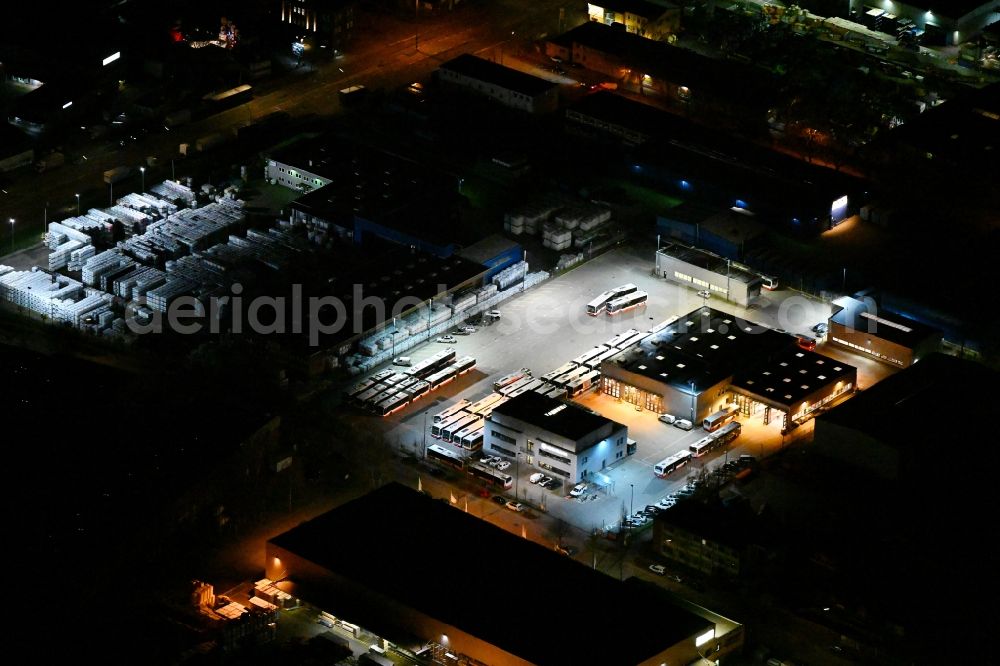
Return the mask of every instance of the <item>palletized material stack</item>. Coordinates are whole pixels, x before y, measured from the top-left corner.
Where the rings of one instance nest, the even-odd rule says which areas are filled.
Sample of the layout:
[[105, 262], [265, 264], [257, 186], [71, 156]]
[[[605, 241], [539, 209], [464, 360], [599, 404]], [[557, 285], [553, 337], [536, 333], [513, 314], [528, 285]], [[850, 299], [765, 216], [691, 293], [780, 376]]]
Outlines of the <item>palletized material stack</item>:
[[563, 250], [570, 247], [572, 240], [572, 232], [555, 223], [546, 223], [543, 229], [543, 245], [557, 251]]
[[476, 295], [473, 291], [454, 298], [451, 305], [454, 314], [459, 314], [460, 312], [469, 308], [476, 304]]
[[135, 264], [134, 260], [113, 250], [106, 250], [84, 262], [82, 269], [82, 281], [89, 286], [98, 286], [101, 276]]
[[166, 312], [169, 305], [173, 300], [180, 296], [190, 294], [196, 290], [198, 285], [183, 278], [176, 278], [170, 277], [166, 283], [146, 292], [146, 300], [148, 307], [155, 311]]
[[493, 284], [488, 284], [476, 291], [477, 300], [477, 304], [482, 303], [495, 295], [498, 290], [497, 285]]
[[0, 276], [0, 299], [48, 317], [56, 321], [65, 320], [64, 310], [83, 297], [83, 284], [67, 277], [33, 269], [32, 271], [8, 271]]
[[538, 233], [540, 225], [547, 221], [553, 213], [561, 207], [561, 202], [555, 199], [548, 199], [527, 204], [519, 209], [505, 214], [505, 229], [516, 236], [522, 233], [533, 235]]
[[528, 268], [528, 263], [521, 261], [499, 272], [492, 278], [491, 282], [497, 285], [498, 290], [504, 290], [515, 284], [519, 283], [523, 280]]
[[82, 270], [83, 263], [94, 256], [96, 252], [94, 247], [91, 245], [86, 245], [82, 247], [71, 251], [69, 262], [67, 266], [68, 270], [73, 271], [78, 271]]

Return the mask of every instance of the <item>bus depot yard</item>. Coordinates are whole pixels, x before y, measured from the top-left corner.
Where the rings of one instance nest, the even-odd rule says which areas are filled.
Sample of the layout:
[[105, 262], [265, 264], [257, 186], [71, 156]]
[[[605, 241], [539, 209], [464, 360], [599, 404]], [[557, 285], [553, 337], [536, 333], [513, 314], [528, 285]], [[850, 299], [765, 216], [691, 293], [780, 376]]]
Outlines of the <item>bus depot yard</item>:
[[[495, 323], [448, 342], [447, 358], [473, 358], [474, 368], [449, 378], [432, 394], [382, 418], [347, 409], [347, 418], [378, 429], [401, 449], [426, 459], [425, 471], [437, 463], [448, 468], [461, 467], [492, 493], [513, 498], [584, 530], [615, 529], [625, 517], [683, 490], [692, 474], [726, 468], [728, 478], [746, 468], [747, 455], [759, 460], [812, 433], [808, 414], [798, 422], [780, 412], [778, 403], [767, 405], [739, 388], [755, 371], [768, 376], [766, 359], [779, 351], [794, 362], [837, 367], [845, 377], [837, 388], [831, 385], [823, 409], [847, 398], [856, 386], [869, 387], [893, 370], [822, 341], [814, 352], [797, 346], [795, 335], [809, 335], [813, 326], [830, 318], [831, 306], [786, 289], [765, 292], [753, 309], [740, 308], [653, 276], [653, 263], [618, 248], [510, 299]], [[549, 471], [542, 459], [504, 448], [498, 451], [483, 445], [493, 408], [526, 393], [569, 399], [581, 407], [628, 429], [629, 452], [586, 478], [571, 478]], [[720, 321], [753, 330], [741, 336], [726, 335], [721, 362], [700, 369], [716, 378], [708, 387], [699, 379], [693, 409], [691, 391], [635, 381], [651, 391], [602, 378], [603, 372], [619, 373], [618, 363], [608, 359], [645, 353], [654, 362], [685, 365], [669, 354], [657, 362], [660, 337], [667, 335], [673, 345], [690, 346], [690, 358], [703, 354], [697, 328], [726, 327]], [[711, 437], [701, 424], [705, 417], [724, 409], [731, 411], [740, 427], [675, 471], [658, 478], [653, 466]], [[587, 312], [597, 297], [617, 287], [646, 296], [620, 312]], [[407, 352], [414, 367], [443, 356], [440, 344], [429, 343]], [[687, 431], [658, 419], [661, 411], [694, 423]], [[384, 368], [368, 378], [405, 373], [413, 368]], [[691, 332], [673, 330], [701, 313], [710, 318], [703, 322], [689, 321]], [[540, 473], [554, 478], [548, 489], [530, 481]], [[570, 493], [582, 481], [585, 491]], [[802, 385], [795, 398], [809, 391]]]

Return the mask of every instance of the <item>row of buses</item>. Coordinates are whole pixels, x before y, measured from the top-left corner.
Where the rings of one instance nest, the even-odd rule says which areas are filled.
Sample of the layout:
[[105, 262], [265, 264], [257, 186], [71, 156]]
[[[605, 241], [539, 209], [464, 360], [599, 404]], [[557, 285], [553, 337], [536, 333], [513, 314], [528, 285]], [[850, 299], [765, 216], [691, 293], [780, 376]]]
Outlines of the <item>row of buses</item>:
[[470, 461], [447, 448], [436, 444], [430, 444], [427, 448], [427, 459], [439, 465], [466, 472], [471, 476], [492, 486], [509, 490], [513, 485], [513, 477], [478, 461]]
[[629, 283], [606, 291], [587, 304], [587, 313], [592, 316], [596, 316], [602, 313], [612, 316], [643, 305], [647, 302], [649, 296], [646, 292], [638, 290], [636, 285]]
[[700, 457], [719, 448], [723, 448], [736, 439], [741, 431], [741, 423], [731, 421], [708, 434], [693, 444], [687, 449], [674, 454], [662, 460], [654, 465], [653, 470], [655, 475], [662, 478], [683, 467], [694, 458]]
[[402, 372], [391, 370], [383, 370], [360, 382], [344, 392], [344, 397], [348, 403], [368, 410], [382, 416], [386, 416], [397, 411], [426, 394], [440, 387], [475, 367], [476, 363], [475, 359], [469, 356], [457, 358], [454, 349], [447, 349]]

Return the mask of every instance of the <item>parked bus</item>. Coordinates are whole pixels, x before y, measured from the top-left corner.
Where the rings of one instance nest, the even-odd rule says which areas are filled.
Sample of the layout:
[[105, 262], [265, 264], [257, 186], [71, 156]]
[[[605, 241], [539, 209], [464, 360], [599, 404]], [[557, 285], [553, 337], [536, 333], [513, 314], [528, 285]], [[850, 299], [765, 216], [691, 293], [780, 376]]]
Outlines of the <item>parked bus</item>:
[[438, 423], [447, 418], [465, 409], [470, 403], [467, 399], [462, 399], [454, 405], [433, 415], [433, 423]]
[[454, 348], [449, 348], [436, 353], [432, 356], [416, 363], [405, 371], [406, 374], [420, 378], [425, 378], [438, 372], [455, 361], [456, 355]]
[[462, 417], [443, 426], [440, 431], [440, 436], [444, 441], [451, 442], [455, 434], [473, 423], [478, 421], [480, 417], [476, 415], [465, 413]]
[[777, 290], [779, 286], [778, 278], [761, 274], [759, 276], [762, 281], [761, 288], [768, 290]]
[[485, 428], [483, 425], [463, 436], [461, 443], [461, 448], [472, 452], [481, 450], [483, 444]]
[[430, 386], [428, 382], [420, 380], [406, 389], [413, 397], [414, 401], [429, 392]]
[[432, 391], [446, 384], [455, 378], [455, 369], [450, 366], [433, 373], [425, 378], [425, 379], [430, 385]]
[[457, 375], [461, 375], [475, 367], [476, 363], [475, 357], [467, 356], [457, 359], [451, 367], [455, 369]]
[[482, 416], [484, 418], [489, 418], [496, 407], [503, 404], [511, 398], [504, 396], [499, 396], [501, 397], [478, 415]]
[[607, 304], [607, 315], [614, 316], [631, 309], [645, 305], [648, 299], [647, 292], [637, 291], [628, 295], [615, 299]]
[[456, 453], [446, 448], [436, 444], [429, 444], [426, 449], [427, 453], [426, 458], [439, 464], [452, 467], [459, 470], [464, 469], [464, 459]]
[[638, 332], [638, 331], [621, 339], [616, 346], [617, 349], [624, 350], [636, 344], [649, 334], [645, 332]]
[[402, 391], [380, 403], [376, 407], [375, 411], [383, 417], [387, 416], [405, 407], [413, 399], [406, 391]]
[[343, 392], [343, 396], [348, 403], [356, 403], [359, 396], [369, 390], [376, 384], [375, 380], [369, 378], [358, 383]]
[[432, 425], [431, 430], [432, 437], [438, 438], [442, 437], [443, 430], [452, 424], [471, 415], [468, 412], [460, 411], [439, 422]]
[[684, 466], [691, 460], [691, 455], [690, 451], [681, 451], [670, 456], [654, 465], [653, 470], [656, 476], [663, 478]]
[[495, 486], [505, 489], [510, 489], [513, 484], [513, 477], [510, 475], [488, 466], [478, 463], [474, 463], [469, 466], [468, 472], [474, 477]]
[[713, 432], [734, 419], [737, 411], [735, 408], [729, 407], [707, 416], [703, 421], [703, 429], [709, 432]]
[[572, 398], [577, 396], [594, 387], [599, 383], [601, 375], [599, 371], [592, 370], [582, 376], [578, 377], [569, 383], [566, 388], [568, 397]]
[[493, 386], [495, 391], [498, 391], [502, 388], [518, 381], [527, 376], [530, 376], [530, 370], [526, 368], [521, 368], [521, 369], [505, 376], [495, 382]]
[[535, 390], [546, 383], [539, 379], [531, 379], [528, 383], [523, 385], [507, 394], [507, 397], [511, 398], [524, 393]]
[[637, 291], [637, 287], [633, 284], [626, 284], [609, 290], [603, 293], [587, 304], [587, 313], [592, 316], [596, 316], [604, 312], [611, 302], [624, 296]]
[[692, 457], [700, 457], [712, 451], [719, 446], [718, 440], [712, 435], [707, 435], [688, 447]]
[[387, 388], [380, 393], [365, 402], [365, 407], [370, 411], [375, 412], [377, 405], [391, 397], [398, 392], [391, 388]]
[[550, 382], [557, 377], [561, 376], [575, 369], [577, 364], [571, 362], [565, 364], [541, 377], [542, 380]]
[[511, 393], [532, 382], [533, 378], [529, 375], [521, 378], [514, 382], [500, 388], [499, 391], [502, 395], [507, 396], [511, 395]]
[[491, 411], [492, 407], [500, 401], [504, 396], [499, 393], [493, 392], [483, 398], [468, 406], [467, 411], [470, 413], [482, 416], [488, 411]]
[[459, 428], [457, 427], [452, 431], [452, 435], [449, 441], [456, 445], [460, 446], [464, 437], [476, 430], [484, 427], [484, 420], [480, 417], [474, 417], [474, 420]]
[[572, 362], [578, 365], [585, 365], [592, 359], [600, 355], [608, 349], [608, 347], [604, 345], [600, 345], [592, 348], [583, 354], [572, 360]]
[[741, 424], [735, 421], [731, 421], [713, 433], [713, 437], [719, 442], [720, 446], [725, 446], [737, 438], [741, 433]]

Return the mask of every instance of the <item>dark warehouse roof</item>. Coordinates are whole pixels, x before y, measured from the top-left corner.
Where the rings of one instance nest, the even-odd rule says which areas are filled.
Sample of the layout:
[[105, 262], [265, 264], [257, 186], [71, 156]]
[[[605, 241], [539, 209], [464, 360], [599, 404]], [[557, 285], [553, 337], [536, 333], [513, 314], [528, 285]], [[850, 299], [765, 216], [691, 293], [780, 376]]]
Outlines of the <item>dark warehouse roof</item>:
[[[587, 664], [637, 664], [712, 626], [711, 622], [671, 604], [659, 590], [624, 584], [540, 545], [510, 533], [451, 506], [393, 482], [271, 539], [272, 543], [333, 572], [346, 576], [359, 584], [531, 662], [542, 665]], [[562, 599], [569, 593], [586, 599], [586, 607], [595, 610], [593, 618], [561, 610], [541, 611], [534, 621], [523, 614], [535, 601]], [[504, 578], [502, 595], [485, 598], [470, 589], [470, 571], [514, 572]], [[515, 620], [523, 615], [545, 628], [544, 634]], [[376, 531], [359, 530], [359, 526], [384, 527], [385, 538], [376, 538]], [[599, 624], [604, 638], [593, 641], [592, 624]]]
[[463, 54], [444, 63], [439, 67], [479, 80], [493, 83], [505, 89], [525, 94], [533, 97], [557, 87], [558, 84], [514, 69], [503, 66], [470, 54]]
[[573, 441], [578, 440], [610, 423], [615, 424], [615, 422], [570, 403], [542, 395], [531, 390], [512, 398], [493, 409], [493, 413], [511, 417], [536, 426]]

